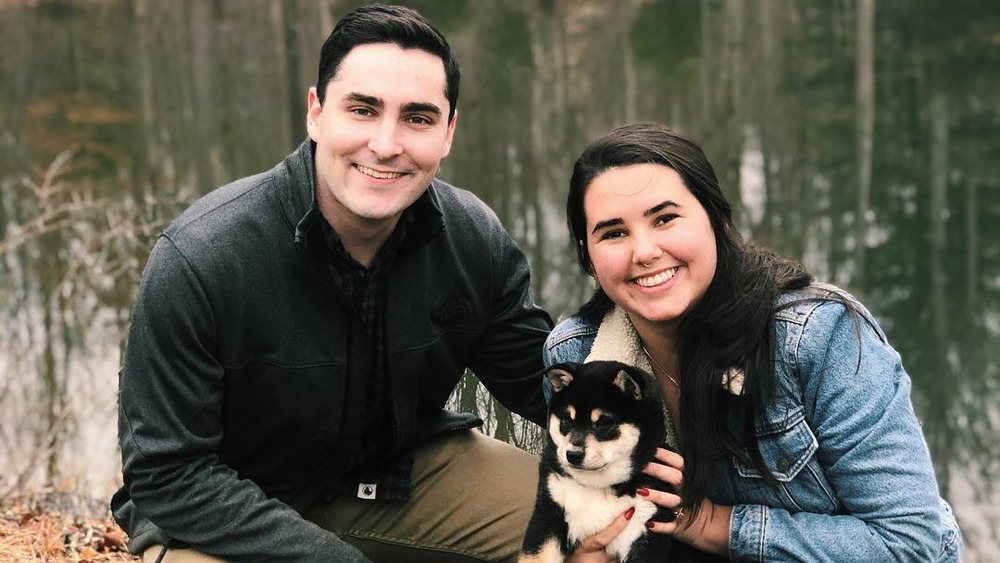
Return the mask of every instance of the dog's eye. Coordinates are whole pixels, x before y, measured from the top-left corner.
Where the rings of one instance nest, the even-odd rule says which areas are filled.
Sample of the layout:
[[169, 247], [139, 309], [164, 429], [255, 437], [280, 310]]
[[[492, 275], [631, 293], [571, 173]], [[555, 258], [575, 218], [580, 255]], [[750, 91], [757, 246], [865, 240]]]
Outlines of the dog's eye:
[[595, 429], [600, 430], [607, 430], [613, 428], [616, 424], [613, 418], [606, 415], [601, 415], [594, 424]]
[[561, 434], [565, 435], [569, 434], [571, 427], [571, 422], [568, 418], [564, 417], [560, 417], [560, 421], [559, 430]]
[[599, 440], [612, 440], [618, 437], [620, 432], [618, 420], [612, 416], [602, 415], [594, 422], [593, 429], [594, 436]]

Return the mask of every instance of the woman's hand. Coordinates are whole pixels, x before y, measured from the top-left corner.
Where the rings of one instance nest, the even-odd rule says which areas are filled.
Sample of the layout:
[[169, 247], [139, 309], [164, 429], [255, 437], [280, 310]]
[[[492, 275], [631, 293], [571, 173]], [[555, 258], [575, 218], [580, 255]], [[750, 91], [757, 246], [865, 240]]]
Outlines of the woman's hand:
[[656, 504], [678, 512], [683, 499], [678, 495], [683, 493], [683, 480], [684, 458], [677, 453], [663, 448], [658, 448], [655, 455], [655, 460], [647, 465], [644, 469], [644, 473], [672, 486], [678, 494], [650, 489], [640, 489], [637, 493]]
[[582, 541], [575, 552], [565, 559], [565, 563], [611, 563], [612, 561], [604, 549], [608, 545], [623, 531], [634, 513], [634, 506], [618, 517], [606, 528]]
[[[647, 526], [652, 532], [671, 535], [680, 541], [690, 544], [698, 550], [721, 555], [728, 555], [729, 525], [732, 507], [715, 504], [706, 498], [701, 502], [696, 518], [692, 521], [689, 514], [681, 510], [682, 498], [676, 494], [650, 489], [639, 489], [638, 493], [658, 505], [675, 511], [677, 516], [673, 522], [648, 522]], [[676, 453], [659, 447], [654, 460], [644, 469], [644, 473], [670, 485], [679, 493], [683, 495], [683, 474], [684, 462], [683, 457]]]

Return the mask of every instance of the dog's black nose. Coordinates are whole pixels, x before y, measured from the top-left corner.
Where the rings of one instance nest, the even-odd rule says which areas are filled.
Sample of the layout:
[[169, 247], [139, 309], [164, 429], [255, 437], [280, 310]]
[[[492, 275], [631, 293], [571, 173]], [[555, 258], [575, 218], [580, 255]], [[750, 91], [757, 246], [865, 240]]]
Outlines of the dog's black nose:
[[586, 453], [582, 450], [568, 450], [566, 453], [566, 458], [569, 463], [575, 466], [581, 465], [583, 461]]

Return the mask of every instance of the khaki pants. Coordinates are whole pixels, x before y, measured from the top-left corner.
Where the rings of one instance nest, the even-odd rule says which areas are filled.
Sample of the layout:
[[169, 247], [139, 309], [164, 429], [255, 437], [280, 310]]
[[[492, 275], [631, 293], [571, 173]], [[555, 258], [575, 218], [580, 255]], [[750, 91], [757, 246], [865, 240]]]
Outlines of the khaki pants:
[[[329, 503], [321, 501], [304, 513], [306, 518], [335, 533], [345, 541], [357, 547], [376, 563], [454, 563], [515, 561], [519, 551], [527, 522], [534, 505], [537, 483], [537, 458], [477, 431], [463, 431], [436, 439], [416, 449], [411, 496], [408, 502], [373, 501], [340, 497]], [[169, 550], [162, 563], [205, 563], [221, 561], [192, 550]], [[156, 546], [143, 553], [143, 563], [153, 563], [163, 548]]]

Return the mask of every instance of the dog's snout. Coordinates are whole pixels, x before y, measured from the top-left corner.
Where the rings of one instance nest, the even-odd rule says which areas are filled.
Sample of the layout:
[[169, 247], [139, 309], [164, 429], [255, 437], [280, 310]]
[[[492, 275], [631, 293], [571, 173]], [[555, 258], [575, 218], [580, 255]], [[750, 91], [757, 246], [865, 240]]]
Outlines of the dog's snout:
[[582, 450], [575, 450], [571, 449], [566, 451], [566, 458], [569, 463], [575, 466], [581, 465], [583, 461], [586, 453]]

